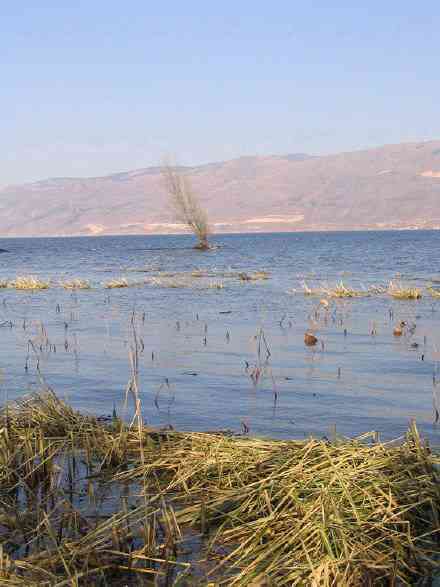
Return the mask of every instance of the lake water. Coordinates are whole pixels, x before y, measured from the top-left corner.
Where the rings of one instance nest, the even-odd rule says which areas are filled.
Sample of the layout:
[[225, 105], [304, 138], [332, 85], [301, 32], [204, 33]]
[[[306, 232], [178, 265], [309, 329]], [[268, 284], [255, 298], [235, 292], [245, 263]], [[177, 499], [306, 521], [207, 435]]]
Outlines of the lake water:
[[[320, 297], [305, 296], [300, 285], [304, 280], [313, 288], [342, 281], [357, 289], [386, 284], [396, 278], [421, 289], [440, 280], [440, 231], [410, 231], [406, 232], [375, 232], [227, 235], [212, 238], [219, 248], [204, 254], [193, 249], [191, 236], [133, 236], [84, 238], [0, 239], [0, 247], [10, 252], [0, 254], [0, 281], [28, 274], [52, 281], [49, 290], [32, 292], [0, 288], [0, 391], [3, 400], [13, 399], [40, 388], [43, 381], [79, 409], [98, 414], [124, 413], [125, 388], [130, 376], [129, 350], [133, 345], [133, 322], [138, 337], [140, 390], [144, 417], [149, 424], [188, 430], [229, 429], [280, 438], [329, 435], [334, 426], [339, 434], [354, 435], [376, 429], [385, 440], [405, 434], [410, 418], [415, 418], [422, 433], [439, 445], [440, 429], [435, 420], [437, 363], [440, 359], [440, 301], [425, 293], [420, 301], [398, 301], [383, 295], [331, 301], [327, 311], [320, 304]], [[59, 283], [74, 278], [90, 280], [92, 290], [67, 291]], [[271, 279], [252, 282], [239, 280], [238, 272], [268, 271]], [[413, 333], [394, 338], [392, 329], [401, 319], [416, 327]], [[126, 278], [132, 287], [111, 290], [104, 287], [112, 278]], [[314, 347], [304, 346], [304, 332], [312, 327], [320, 342]], [[194, 277], [190, 274], [199, 269], [211, 272], [207, 277]]]

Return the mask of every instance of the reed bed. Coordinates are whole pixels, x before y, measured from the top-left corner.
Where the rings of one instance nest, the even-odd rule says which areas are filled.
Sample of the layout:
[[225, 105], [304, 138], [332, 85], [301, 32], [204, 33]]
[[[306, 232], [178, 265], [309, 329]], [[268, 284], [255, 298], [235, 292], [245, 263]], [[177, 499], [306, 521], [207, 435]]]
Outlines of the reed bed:
[[[218, 273], [214, 270], [198, 269], [191, 271], [190, 276], [194, 278], [202, 278], [217, 277]], [[222, 276], [228, 276], [223, 273]]]
[[420, 289], [416, 287], [405, 285], [400, 282], [396, 281], [390, 281], [388, 287], [387, 293], [395, 299], [404, 300], [417, 300], [422, 298], [422, 293]]
[[[102, 284], [105, 289], [115, 289], [139, 286], [147, 284], [161, 287], [174, 288], [217, 289], [224, 289], [228, 281], [246, 281], [251, 282], [270, 279], [269, 273], [265, 271], [244, 272], [220, 271], [213, 269], [199, 269], [189, 272], [162, 272], [155, 268], [130, 268], [126, 271], [137, 272], [158, 273], [141, 281], [130, 281], [124, 277], [117, 277]], [[52, 283], [32, 276], [18, 276], [13, 280], [6, 280], [0, 281], [0, 288], [12, 288], [24, 290], [42, 290], [50, 288]], [[93, 288], [88, 279], [78, 278], [57, 281], [56, 285], [67, 290], [88, 290]]]
[[373, 295], [379, 295], [386, 294], [387, 292], [387, 288], [386, 286], [373, 284], [368, 287], [368, 292]]
[[152, 265], [148, 266], [140, 267], [130, 267], [124, 268], [125, 273], [126, 272], [143, 273], [156, 273], [161, 271], [161, 267], [157, 265], [156, 266]]
[[190, 272], [162, 272], [157, 275], [146, 280], [146, 283], [162, 287], [179, 288], [224, 289], [226, 282], [237, 280], [248, 282], [252, 282], [270, 279], [270, 274], [265, 271], [242, 272], [226, 271], [221, 271], [214, 269], [197, 269]]
[[126, 425], [115, 416], [104, 421], [77, 413], [48, 390], [7, 406], [0, 413], [0, 584], [5, 585], [208, 585], [314, 585], [318, 587], [368, 585], [420, 585], [438, 570], [438, 540], [440, 508], [439, 460], [420, 439], [414, 424], [400, 444], [381, 444], [371, 434], [355, 439], [279, 441], [213, 433], [183, 433]]
[[225, 285], [223, 281], [210, 281], [208, 285], [208, 289], [215, 289], [220, 290], [225, 288]]
[[107, 289], [113, 289], [126, 288], [130, 286], [130, 284], [126, 278], [115, 278], [105, 283], [104, 287]]
[[174, 289], [195, 287], [191, 280], [187, 278], [167, 276], [160, 276], [158, 277], [153, 277], [146, 280], [145, 281], [146, 284], [164, 288], [172, 288]]
[[[160, 570], [168, 556], [162, 540], [168, 530], [165, 523], [157, 533], [162, 542], [156, 544], [156, 518], [161, 511], [169, 512], [169, 508], [153, 506], [144, 500], [130, 499], [127, 489], [114, 483], [108, 484], [110, 473], [128, 461], [134, 445], [139, 446], [133, 433], [115, 419], [107, 423], [77, 413], [50, 392], [44, 392], [5, 407], [0, 413], [0, 585], [109, 585], [134, 584], [129, 576], [152, 577], [167, 573]], [[142, 552], [137, 553], [135, 546], [142, 543]]]
[[333, 286], [324, 283], [321, 287], [315, 288], [310, 288], [304, 280], [302, 286], [304, 294], [308, 296], [325, 296], [331, 298], [347, 298], [364, 297], [370, 295], [375, 292], [363, 289], [361, 290], [357, 290], [345, 284], [341, 281]]
[[[181, 276], [190, 276], [194, 278], [214, 278], [233, 279], [238, 278], [240, 279], [242, 275], [246, 275], [247, 274], [242, 272], [226, 271], [222, 271], [215, 269], [197, 269], [187, 273], [182, 273]], [[264, 272], [254, 272], [257, 273], [266, 273]]]
[[152, 277], [146, 280], [145, 283], [158, 287], [178, 289], [189, 288], [200, 290], [207, 289], [214, 289], [218, 290], [226, 288], [223, 280], [218, 280], [198, 279], [195, 281], [191, 276], [187, 275], [185, 276], [177, 276], [173, 277], [169, 276]]
[[373, 284], [367, 288], [355, 289], [341, 281], [333, 286], [325, 283], [319, 287], [310, 287], [304, 280], [301, 285], [305, 296], [325, 296], [331, 298], [353, 298], [377, 295], [382, 295], [387, 294], [396, 299], [420, 299], [422, 296], [421, 290], [416, 287], [411, 287], [405, 286], [398, 282], [390, 281], [387, 286]]
[[269, 273], [265, 271], [255, 271], [250, 273], [244, 272], [239, 273], [238, 276], [241, 281], [253, 281], [268, 280], [270, 277]]
[[86, 290], [91, 289], [90, 281], [79, 278], [74, 279], [61, 282], [61, 286], [65, 289], [70, 290]]
[[427, 288], [427, 290], [432, 297], [438, 299], [440, 299], [440, 289], [435, 288], [432, 286], [431, 286]]
[[7, 287], [13, 288], [19, 290], [47, 290], [50, 286], [50, 282], [41, 279], [33, 276], [17, 276], [16, 279], [8, 283]]

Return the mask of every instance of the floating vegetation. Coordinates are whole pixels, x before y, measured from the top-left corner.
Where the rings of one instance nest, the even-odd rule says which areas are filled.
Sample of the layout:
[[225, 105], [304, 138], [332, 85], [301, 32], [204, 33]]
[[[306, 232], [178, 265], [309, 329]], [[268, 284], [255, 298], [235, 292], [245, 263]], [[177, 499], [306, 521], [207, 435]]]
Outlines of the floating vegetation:
[[440, 298], [440, 289], [436, 288], [432, 287], [434, 286], [430, 286], [426, 289], [433, 298]]
[[158, 272], [161, 270], [160, 266], [147, 266], [145, 267], [129, 267], [125, 269], [126, 272], [147, 273], [151, 273]]
[[154, 286], [166, 288], [191, 288], [200, 290], [203, 289], [224, 289], [225, 285], [223, 281], [219, 280], [214, 281], [202, 280], [194, 281], [190, 275], [176, 275], [175, 277], [169, 276], [152, 277], [144, 282]]
[[225, 286], [223, 282], [221, 281], [213, 281], [208, 284], [208, 288], [211, 289], [224, 289]]
[[310, 288], [307, 283], [303, 280], [302, 285], [304, 295], [311, 296], [326, 296], [330, 298], [346, 298], [361, 297], [370, 295], [370, 292], [366, 290], [356, 290], [347, 286], [341, 281], [333, 286], [325, 284], [318, 288]]
[[270, 277], [269, 273], [265, 271], [255, 271], [251, 273], [243, 272], [242, 272], [238, 274], [239, 279], [243, 281], [251, 281], [268, 280]]
[[318, 341], [318, 339], [313, 333], [307, 332], [304, 335], [304, 341], [307, 346], [315, 346]]
[[401, 282], [390, 281], [388, 286], [387, 293], [395, 299], [406, 300], [416, 300], [422, 298], [422, 293], [420, 289], [416, 287], [411, 287], [403, 285]]
[[177, 278], [170, 277], [166, 276], [159, 277], [153, 277], [145, 281], [145, 283], [156, 286], [160, 287], [175, 288], [179, 288], [190, 287], [191, 285], [189, 281]]
[[368, 291], [370, 294], [379, 295], [386, 294], [387, 292], [387, 287], [382, 285], [371, 285], [368, 287]]
[[191, 277], [198, 278], [209, 277], [213, 277], [217, 276], [216, 272], [214, 271], [205, 270], [201, 269], [196, 269], [190, 273]]
[[232, 283], [237, 280], [250, 282], [269, 279], [269, 273], [265, 271], [256, 271], [249, 273], [245, 272], [221, 271], [214, 269], [196, 269], [189, 272], [162, 272], [145, 280], [145, 283], [160, 287], [175, 288], [214, 289], [224, 289], [227, 283]]
[[348, 297], [348, 298], [365, 296], [368, 295], [368, 292], [359, 290], [355, 290], [352, 288], [348, 287], [341, 281], [333, 288], [328, 290], [327, 295], [330, 297], [343, 298]]
[[304, 280], [301, 284], [304, 292], [304, 295], [309, 296], [320, 296], [325, 295], [323, 288], [313, 288], [309, 287], [307, 283]]
[[47, 290], [50, 286], [50, 281], [44, 281], [36, 277], [32, 276], [17, 276], [16, 279], [8, 283], [7, 287], [14, 288], [18, 290]]
[[[390, 281], [388, 286], [376, 285], [371, 285], [367, 288], [355, 289], [347, 285], [342, 281], [333, 286], [324, 284], [319, 287], [312, 288], [304, 280], [301, 285], [305, 296], [326, 296], [330, 298], [349, 298], [388, 294], [397, 299], [420, 299], [422, 296], [421, 290], [416, 287], [405, 287], [399, 282]], [[295, 293], [294, 289], [291, 293]], [[438, 294], [440, 298], [440, 290]]]
[[187, 273], [181, 273], [180, 276], [190, 276], [194, 278], [236, 278], [239, 274], [235, 272], [231, 271], [222, 271], [214, 269], [197, 269]]
[[378, 443], [374, 432], [355, 439], [279, 441], [210, 433], [183, 433], [150, 429], [141, 423], [130, 428], [115, 416], [105, 421], [79, 414], [49, 391], [6, 406], [0, 413], [0, 542], [0, 581], [2, 585], [106, 585], [145, 584], [230, 585], [331, 586], [424, 584], [440, 566], [438, 558], [440, 495], [439, 460], [420, 438], [413, 423], [402, 444]]
[[7, 288], [8, 286], [8, 281], [6, 280], [0, 280], [0, 289]]
[[120, 279], [114, 279], [107, 282], [106, 282], [104, 287], [107, 289], [128, 288], [130, 285], [127, 279], [123, 278], [118, 278]]
[[91, 286], [89, 281], [78, 278], [67, 281], [61, 282], [61, 286], [65, 289], [72, 290], [83, 289], [81, 290], [87, 289], [91, 289]]

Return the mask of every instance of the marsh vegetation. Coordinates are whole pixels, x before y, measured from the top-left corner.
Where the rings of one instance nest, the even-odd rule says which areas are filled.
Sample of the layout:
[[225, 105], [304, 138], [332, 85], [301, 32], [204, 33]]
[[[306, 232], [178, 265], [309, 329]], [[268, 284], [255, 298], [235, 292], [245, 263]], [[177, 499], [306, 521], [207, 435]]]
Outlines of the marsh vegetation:
[[440, 513], [440, 485], [436, 466], [438, 462], [413, 425], [402, 444], [381, 444], [373, 433], [353, 440], [336, 437], [330, 440], [281, 441], [234, 436], [220, 433], [183, 433], [146, 427], [141, 420], [126, 424], [115, 415], [107, 423], [74, 411], [49, 390], [4, 407], [0, 414], [0, 490], [4, 496], [0, 502], [1, 580], [4, 585], [207, 585], [275, 584], [280, 585], [387, 585], [398, 582], [414, 585], [437, 570], [438, 524]]

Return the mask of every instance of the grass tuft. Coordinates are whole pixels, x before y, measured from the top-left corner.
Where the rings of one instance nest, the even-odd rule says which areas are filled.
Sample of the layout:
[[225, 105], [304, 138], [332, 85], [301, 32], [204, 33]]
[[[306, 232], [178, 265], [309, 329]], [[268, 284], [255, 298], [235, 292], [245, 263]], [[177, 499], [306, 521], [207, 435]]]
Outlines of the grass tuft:
[[238, 274], [239, 279], [243, 281], [251, 281], [268, 280], [270, 277], [269, 273], [265, 271], [255, 271], [251, 273], [243, 272], [242, 272]]
[[62, 282], [61, 284], [64, 289], [72, 290], [83, 289], [91, 289], [91, 286], [89, 281], [78, 278]]
[[17, 276], [14, 281], [9, 282], [8, 287], [14, 288], [18, 290], [47, 290], [50, 286], [50, 281], [44, 281], [36, 277], [32, 276]]
[[432, 297], [435, 298], [440, 298], [440, 289], [434, 288], [433, 286], [429, 286], [427, 289], [427, 290]]
[[126, 278], [120, 278], [118, 279], [114, 279], [109, 281], [105, 284], [105, 288], [108, 289], [113, 289], [124, 288], [129, 287], [130, 284]]
[[390, 281], [388, 287], [387, 293], [395, 299], [404, 300], [416, 300], [422, 298], [422, 293], [419, 288], [415, 287], [406, 286], [400, 282], [394, 281]]
[[302, 284], [304, 295], [311, 296], [326, 296], [330, 298], [350, 298], [368, 296], [371, 292], [364, 290], [356, 290], [346, 285], [341, 281], [333, 286], [326, 284], [318, 288], [310, 288], [304, 280]]

